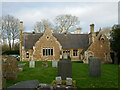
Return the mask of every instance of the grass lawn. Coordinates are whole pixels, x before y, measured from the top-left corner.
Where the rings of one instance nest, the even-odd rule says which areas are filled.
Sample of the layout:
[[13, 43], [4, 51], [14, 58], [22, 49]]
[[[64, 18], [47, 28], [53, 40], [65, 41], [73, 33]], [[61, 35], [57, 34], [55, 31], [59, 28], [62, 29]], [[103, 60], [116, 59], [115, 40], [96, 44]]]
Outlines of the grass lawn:
[[[118, 88], [118, 67], [117, 65], [107, 64], [102, 64], [101, 67], [101, 77], [97, 78], [93, 78], [89, 76], [88, 68], [88, 64], [78, 63], [74, 63], [76, 62], [72, 63], [72, 74], [73, 80], [76, 80], [76, 84], [77, 88]], [[52, 80], [54, 80], [57, 75], [57, 68], [52, 68], [51, 66], [51, 62], [47, 62], [49, 63], [49, 67], [46, 68], [42, 67], [41, 66], [41, 61], [36, 61], [36, 67], [34, 68], [29, 68], [29, 62], [18, 62], [21, 63], [27, 63], [27, 65], [22, 67], [26, 70], [22, 72], [19, 72], [18, 77], [18, 79], [14, 81], [7, 81], [7, 87], [12, 85], [16, 83], [21, 81], [32, 80], [39, 80], [40, 83], [46, 83], [51, 84]]]

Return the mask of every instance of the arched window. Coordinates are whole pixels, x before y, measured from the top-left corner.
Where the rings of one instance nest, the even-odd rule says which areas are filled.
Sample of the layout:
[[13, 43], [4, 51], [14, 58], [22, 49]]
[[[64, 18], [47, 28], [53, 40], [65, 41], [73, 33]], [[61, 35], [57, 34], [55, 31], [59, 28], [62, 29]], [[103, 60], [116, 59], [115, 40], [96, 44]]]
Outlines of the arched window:
[[88, 57], [93, 57], [94, 55], [92, 51], [89, 51], [88, 53]]

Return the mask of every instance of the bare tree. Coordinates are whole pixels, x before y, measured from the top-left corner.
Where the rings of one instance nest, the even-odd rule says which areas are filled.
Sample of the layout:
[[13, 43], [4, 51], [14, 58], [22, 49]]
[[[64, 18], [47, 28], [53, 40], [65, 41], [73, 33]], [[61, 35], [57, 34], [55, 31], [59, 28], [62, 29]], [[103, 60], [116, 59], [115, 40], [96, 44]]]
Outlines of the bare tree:
[[55, 19], [56, 23], [58, 27], [61, 31], [61, 33], [64, 26], [65, 32], [69, 32], [71, 28], [73, 28], [75, 26], [79, 25], [80, 21], [79, 21], [78, 17], [67, 14], [65, 15], [58, 15]]
[[37, 32], [41, 32], [39, 33], [43, 32], [48, 28], [52, 29], [50, 28], [52, 28], [52, 24], [48, 19], [44, 20], [46, 19], [42, 19], [40, 22], [36, 22], [36, 24], [34, 26], [34, 31]]
[[2, 29], [3, 37], [8, 40], [8, 42], [10, 50], [13, 49], [14, 49], [15, 39], [17, 39], [19, 36], [19, 20], [16, 18], [10, 15], [5, 15], [7, 16], [3, 16], [2, 19]]

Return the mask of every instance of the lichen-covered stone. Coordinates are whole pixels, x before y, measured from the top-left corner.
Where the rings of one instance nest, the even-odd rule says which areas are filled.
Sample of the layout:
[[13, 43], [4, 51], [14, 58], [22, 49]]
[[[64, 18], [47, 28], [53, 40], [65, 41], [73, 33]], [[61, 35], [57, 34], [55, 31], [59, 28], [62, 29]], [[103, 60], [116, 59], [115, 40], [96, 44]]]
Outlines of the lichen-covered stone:
[[7, 56], [3, 56], [2, 61], [3, 59], [3, 66], [2, 70], [3, 72], [3, 76], [6, 77], [7, 80], [16, 80], [17, 79], [18, 71], [18, 65], [17, 60], [13, 57]]

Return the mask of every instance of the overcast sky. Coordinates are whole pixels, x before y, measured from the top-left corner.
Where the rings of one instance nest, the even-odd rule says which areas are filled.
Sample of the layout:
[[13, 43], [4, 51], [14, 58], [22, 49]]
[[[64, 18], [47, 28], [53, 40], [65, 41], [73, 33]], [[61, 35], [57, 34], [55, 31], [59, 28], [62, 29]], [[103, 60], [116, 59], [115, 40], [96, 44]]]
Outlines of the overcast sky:
[[3, 2], [2, 5], [2, 15], [6, 15], [9, 14], [14, 16], [20, 19], [21, 20], [23, 20], [25, 28], [25, 31], [32, 31], [34, 26], [35, 22], [40, 21], [42, 19], [48, 19], [52, 22], [54, 23], [54, 20], [57, 15], [64, 14], [69, 14], [74, 15], [78, 17], [79, 17], [80, 23], [79, 27], [83, 28], [82, 29], [82, 32], [89, 32], [89, 25], [93, 23], [94, 25], [95, 23], [95, 31], [99, 29], [100, 28], [109, 27], [113, 26], [113, 25], [118, 23], [118, 2]]

